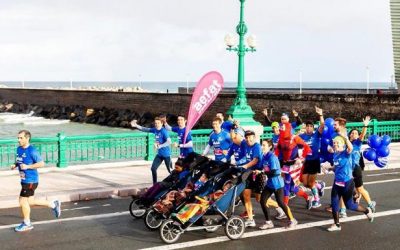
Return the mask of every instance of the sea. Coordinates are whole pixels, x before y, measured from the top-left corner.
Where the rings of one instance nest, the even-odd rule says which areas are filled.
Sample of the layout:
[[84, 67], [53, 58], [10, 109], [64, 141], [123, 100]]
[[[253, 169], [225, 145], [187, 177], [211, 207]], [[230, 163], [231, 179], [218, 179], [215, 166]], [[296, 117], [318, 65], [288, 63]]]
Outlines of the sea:
[[[144, 81], [142, 82], [136, 81], [57, 81], [0, 81], [0, 87], [21, 88], [57, 89], [95, 89], [108, 88], [117, 89], [138, 87], [148, 92], [171, 93], [177, 93], [179, 88], [192, 88], [196, 86], [196, 82], [188, 81], [184, 82], [174, 81], [162, 81], [158, 82], [154, 81]], [[366, 89], [369, 84], [369, 89], [380, 89], [384, 90], [397, 88], [397, 85], [393, 82], [370, 82], [368, 85], [367, 82], [305, 82], [297, 82], [293, 81], [283, 82], [255, 81], [249, 81], [245, 83], [245, 88], [285, 88], [292, 89], [301, 88], [305, 89], [309, 88], [328, 89]], [[237, 82], [227, 82], [223, 83], [226, 88], [236, 88]]]
[[0, 113], [0, 139], [16, 139], [17, 137], [18, 131], [26, 129], [30, 131], [33, 137], [55, 137], [58, 133], [62, 132], [66, 135], [72, 136], [73, 135], [85, 135], [104, 134], [127, 133], [137, 133], [137, 131], [129, 129], [102, 126], [91, 124], [77, 123], [66, 120], [47, 119], [35, 116], [32, 114], [22, 114], [4, 113]]

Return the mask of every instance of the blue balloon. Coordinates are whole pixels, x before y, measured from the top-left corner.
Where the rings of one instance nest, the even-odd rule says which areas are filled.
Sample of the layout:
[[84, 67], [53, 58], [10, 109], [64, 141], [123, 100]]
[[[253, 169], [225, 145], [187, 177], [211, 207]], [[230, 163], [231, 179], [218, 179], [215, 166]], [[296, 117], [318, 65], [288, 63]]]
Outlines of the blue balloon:
[[377, 167], [382, 168], [386, 166], [388, 162], [388, 158], [386, 157], [379, 157], [375, 159], [374, 162]]
[[368, 160], [369, 161], [374, 161], [377, 157], [376, 151], [372, 148], [367, 148], [363, 153], [364, 158]]
[[332, 118], [328, 118], [326, 119], [325, 119], [324, 123], [326, 127], [329, 127], [327, 128], [331, 131], [333, 131], [334, 121], [334, 119]]
[[381, 145], [376, 151], [377, 155], [380, 157], [386, 157], [390, 154], [390, 150], [387, 146], [383, 146]]
[[332, 144], [331, 143], [331, 139], [329, 138], [322, 138], [321, 140], [321, 144], [325, 146]]
[[329, 129], [327, 126], [324, 126], [322, 133], [322, 137], [329, 138], [330, 138], [330, 134]]
[[371, 148], [378, 149], [380, 147], [382, 139], [377, 135], [372, 135], [370, 136], [369, 136], [368, 140], [368, 144]]
[[391, 143], [391, 139], [389, 135], [383, 135], [381, 141], [381, 145], [387, 146]]

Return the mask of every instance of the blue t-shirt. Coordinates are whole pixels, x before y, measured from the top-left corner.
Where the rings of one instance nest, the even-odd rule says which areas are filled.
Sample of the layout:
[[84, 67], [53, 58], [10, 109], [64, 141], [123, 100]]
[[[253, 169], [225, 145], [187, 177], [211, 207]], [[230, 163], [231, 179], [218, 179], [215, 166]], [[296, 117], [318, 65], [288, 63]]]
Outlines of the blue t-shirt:
[[41, 156], [37, 150], [31, 145], [30, 144], [27, 148], [23, 148], [20, 146], [17, 148], [16, 161], [15, 161], [20, 173], [21, 183], [38, 183], [39, 179], [38, 173], [37, 169], [31, 169], [21, 170], [20, 165], [22, 163], [26, 165], [31, 165], [43, 161]]
[[319, 158], [319, 152], [321, 141], [321, 134], [317, 131], [315, 131], [311, 134], [304, 133], [299, 135], [310, 147], [312, 151], [312, 154], [306, 156], [306, 160], [315, 160]]
[[236, 165], [242, 165], [246, 160], [245, 156], [246, 146], [247, 145], [245, 140], [242, 140], [239, 146], [233, 142], [229, 150], [227, 156], [226, 154], [226, 159], [229, 161], [231, 159], [232, 155], [234, 156]]
[[221, 132], [217, 134], [214, 132], [210, 135], [209, 142], [208, 144], [214, 148], [214, 152], [215, 158], [216, 161], [220, 161], [225, 158], [225, 156], [223, 152], [223, 150], [229, 150], [230, 147], [232, 143], [230, 136], [226, 131], [222, 130], [221, 131]]
[[232, 128], [233, 130], [233, 122], [229, 120], [225, 121], [224, 121], [221, 126], [221, 128], [229, 133], [231, 130]]
[[355, 140], [354, 140], [351, 142], [353, 146], [352, 156], [353, 164], [353, 168], [359, 166], [361, 155], [361, 150], [362, 142], [359, 138]]
[[[168, 138], [170, 138], [167, 130], [163, 127], [159, 130], [158, 130], [155, 128], [151, 128], [149, 132], [155, 134], [155, 143], [159, 145], [160, 145], [166, 142]], [[171, 153], [170, 146], [166, 146], [168, 147], [163, 147], [158, 149], [157, 155], [161, 156], [162, 157], [167, 157], [171, 156]]]
[[[176, 127], [172, 127], [172, 131], [176, 133], [177, 133], [178, 138], [178, 142], [179, 144], [183, 144], [184, 135], [185, 133], [186, 127], [182, 128], [179, 128], [177, 125]], [[187, 148], [180, 148], [180, 157], [186, 157], [189, 153], [193, 152], [193, 148], [191, 147]], [[192, 141], [191, 131], [189, 131], [186, 138], [186, 142], [185, 143]]]
[[257, 158], [258, 160], [257, 164], [246, 170], [261, 170], [261, 166], [262, 154], [261, 145], [258, 143], [253, 144], [255, 145], [250, 146], [246, 144], [245, 152], [246, 162], [245, 161], [242, 165], [246, 164], [250, 162], [254, 159]]
[[346, 150], [343, 151], [339, 153], [334, 153], [333, 158], [334, 168], [335, 178], [335, 182], [346, 182], [352, 179], [352, 173], [353, 169], [352, 162], [352, 153], [348, 154]]
[[281, 175], [281, 170], [278, 158], [276, 156], [273, 152], [268, 152], [267, 154], [263, 155], [261, 163], [261, 165], [264, 171], [267, 175], [272, 174], [272, 176], [268, 177], [266, 184], [268, 188], [276, 190], [281, 188], [284, 187], [284, 183], [282, 178]]

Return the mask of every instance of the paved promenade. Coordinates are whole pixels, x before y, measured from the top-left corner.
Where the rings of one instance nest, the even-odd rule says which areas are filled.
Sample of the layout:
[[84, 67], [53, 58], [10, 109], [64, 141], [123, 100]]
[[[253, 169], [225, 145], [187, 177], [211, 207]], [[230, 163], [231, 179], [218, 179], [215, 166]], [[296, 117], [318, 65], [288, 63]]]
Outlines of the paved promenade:
[[[151, 172], [150, 170], [151, 162], [147, 161], [132, 161], [130, 162], [121, 162], [74, 166], [71, 166], [64, 169], [59, 169], [55, 167], [51, 167], [40, 169], [40, 179], [39, 186], [36, 192], [36, 197], [41, 198], [45, 198], [51, 200], [57, 198], [63, 201], [71, 201], [88, 200], [136, 195], [139, 189], [151, 186]], [[18, 171], [4, 170], [0, 172], [0, 182], [2, 186], [0, 190], [0, 208], [4, 208], [19, 207], [18, 199], [20, 188]], [[386, 169], [400, 168], [400, 143], [392, 143], [390, 146], [391, 152], [389, 158], [389, 163]], [[158, 170], [158, 179], [162, 180], [168, 173], [163, 163]], [[379, 169], [372, 163], [366, 161], [366, 170], [375, 170]]]

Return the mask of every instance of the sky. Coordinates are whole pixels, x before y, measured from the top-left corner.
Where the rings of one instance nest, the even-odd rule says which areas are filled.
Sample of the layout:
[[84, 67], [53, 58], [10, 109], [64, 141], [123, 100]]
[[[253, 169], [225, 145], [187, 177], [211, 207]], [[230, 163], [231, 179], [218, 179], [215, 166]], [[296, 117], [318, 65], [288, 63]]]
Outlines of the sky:
[[[212, 70], [220, 71], [226, 81], [236, 81], [238, 57], [235, 53], [226, 51], [224, 36], [229, 33], [236, 35], [235, 28], [239, 21], [240, 0], [120, 0], [116, 1], [102, 0], [1, 0], [0, 5], [0, 81], [153, 81], [196, 81], [205, 73]], [[371, 82], [390, 82], [394, 73], [390, 17], [390, 4], [388, 0], [246, 0], [244, 21], [248, 27], [248, 34], [257, 36], [257, 51], [245, 55], [245, 81], [298, 81], [301, 72], [303, 81], [354, 81], [361, 82], [366, 81], [368, 70]]]

